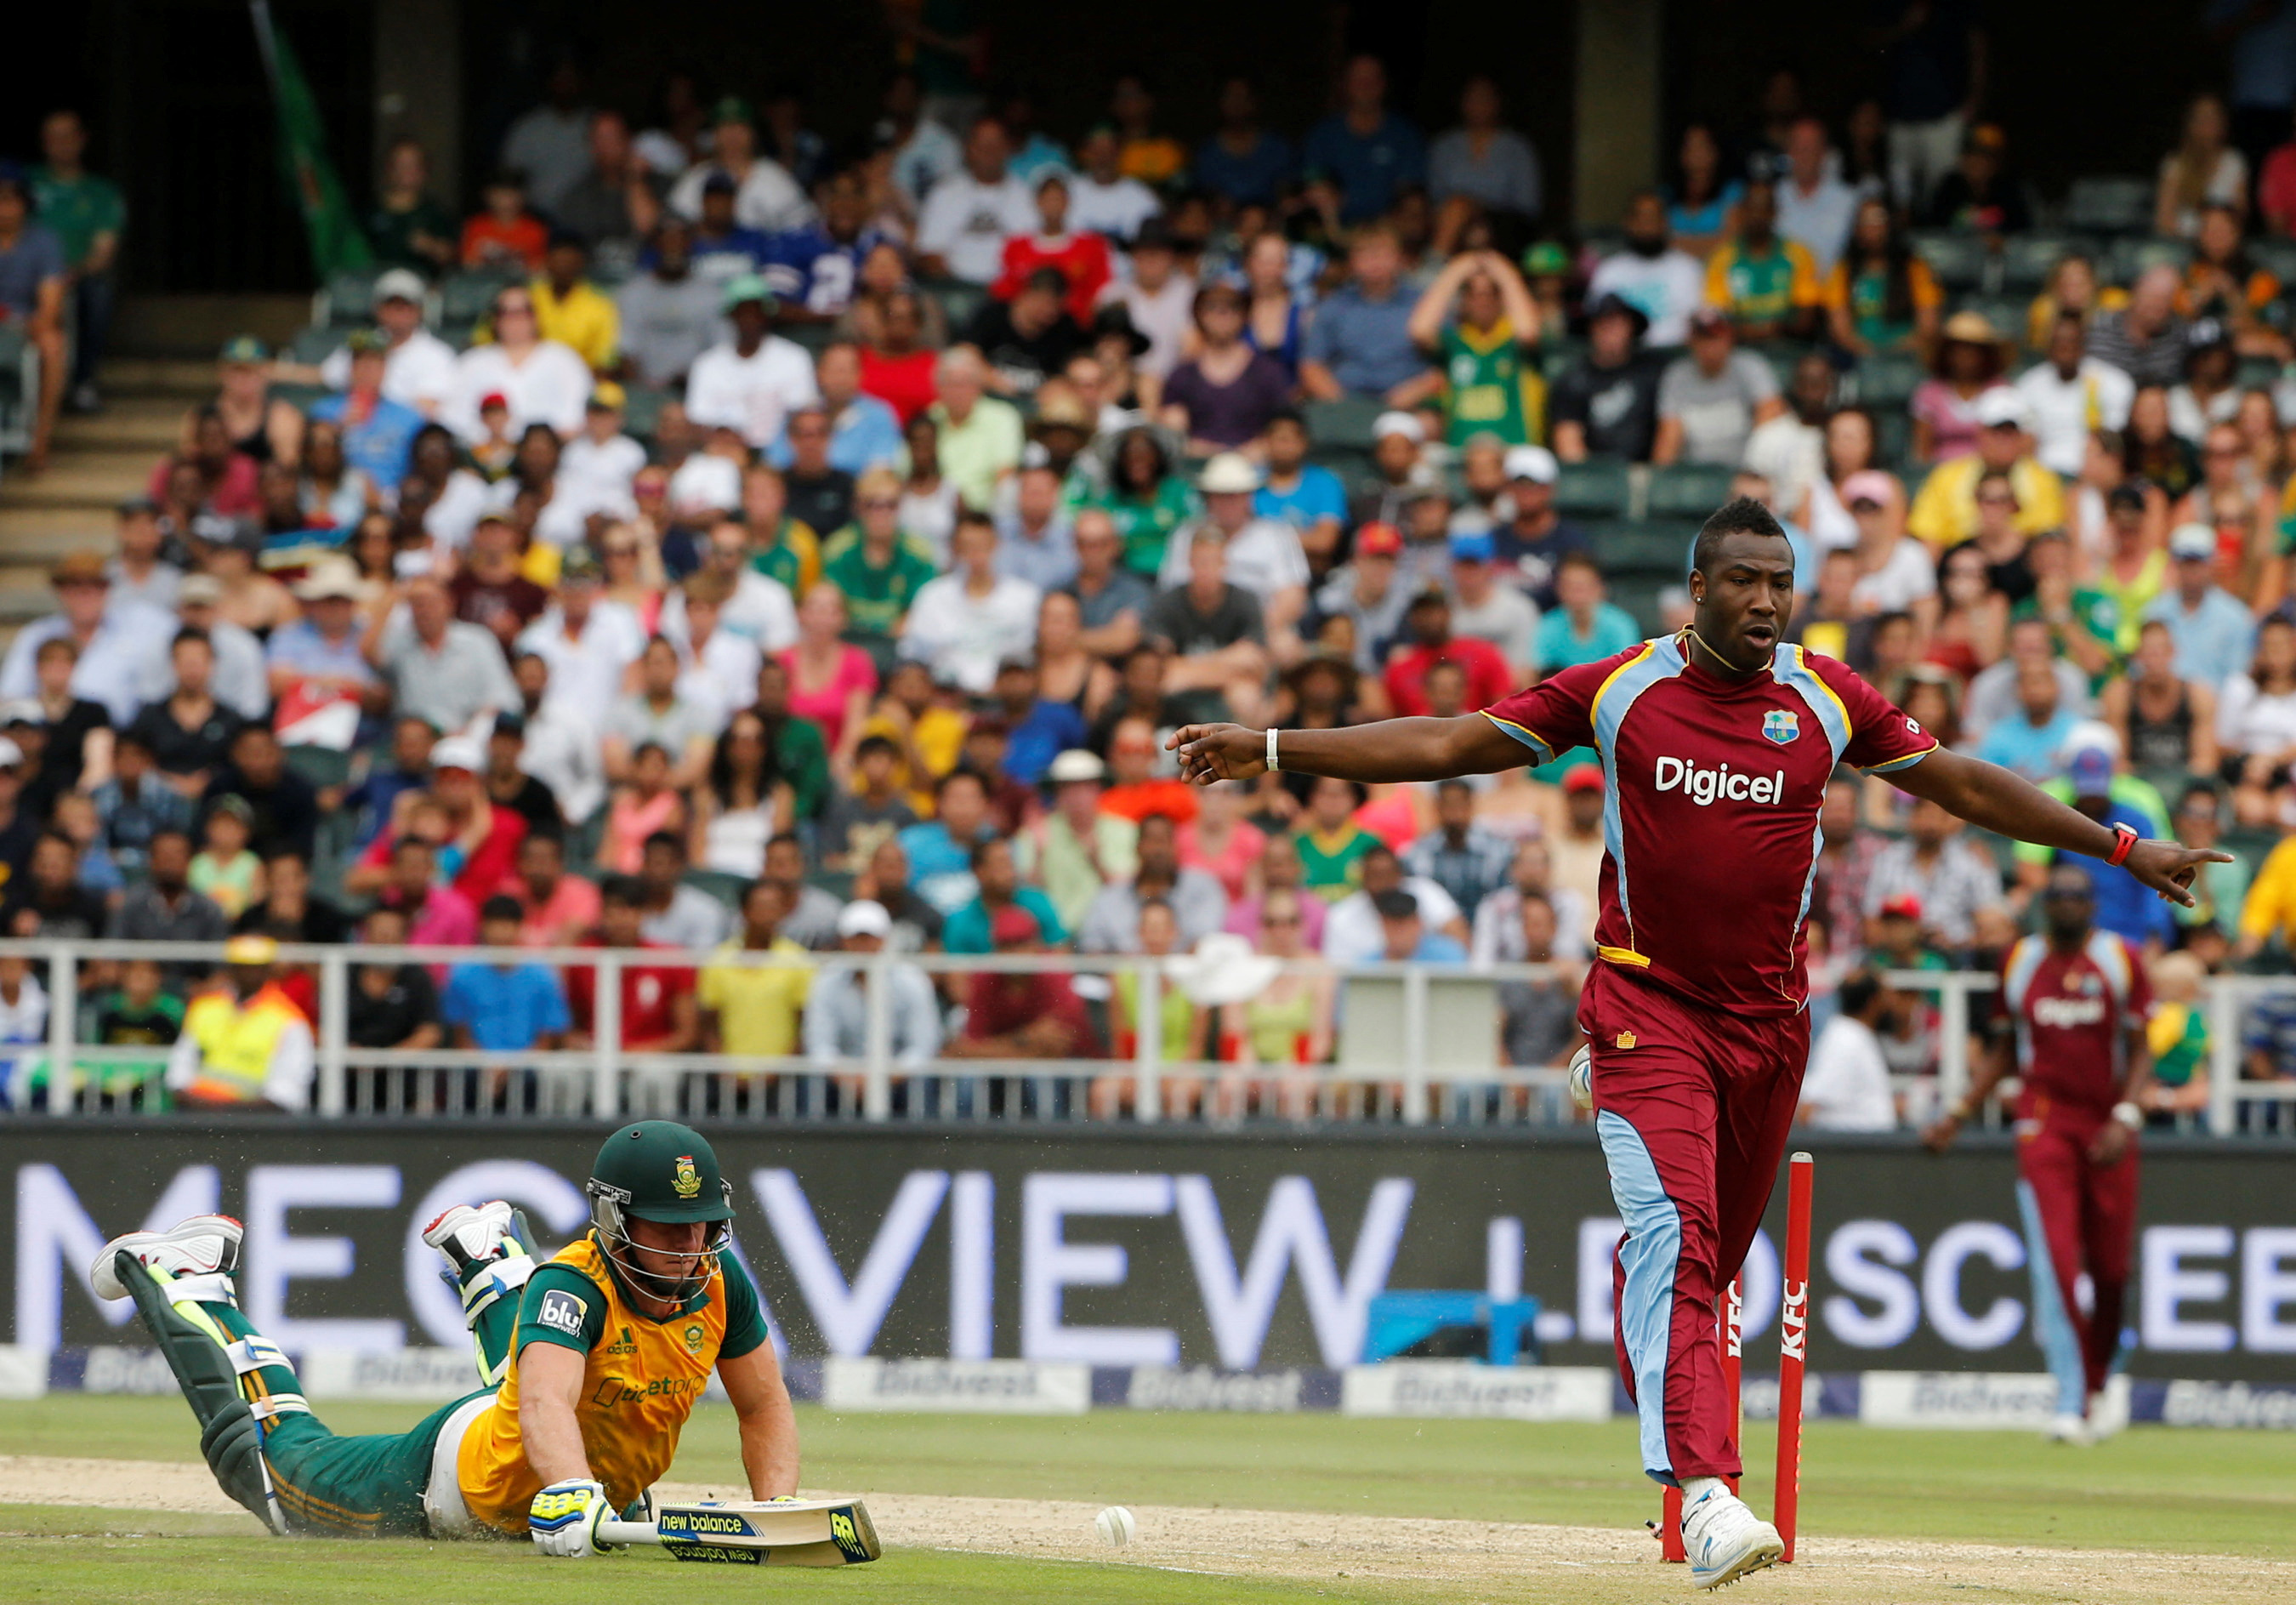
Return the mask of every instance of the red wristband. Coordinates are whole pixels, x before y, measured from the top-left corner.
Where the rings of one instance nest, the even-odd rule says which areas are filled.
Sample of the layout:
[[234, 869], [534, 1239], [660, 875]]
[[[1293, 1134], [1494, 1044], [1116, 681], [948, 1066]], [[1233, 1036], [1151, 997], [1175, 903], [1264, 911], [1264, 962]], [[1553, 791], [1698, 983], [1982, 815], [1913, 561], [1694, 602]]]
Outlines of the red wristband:
[[2105, 860], [2108, 864], [2116, 867], [2122, 865], [2140, 838], [2139, 833], [2128, 824], [2115, 824], [2116, 844]]

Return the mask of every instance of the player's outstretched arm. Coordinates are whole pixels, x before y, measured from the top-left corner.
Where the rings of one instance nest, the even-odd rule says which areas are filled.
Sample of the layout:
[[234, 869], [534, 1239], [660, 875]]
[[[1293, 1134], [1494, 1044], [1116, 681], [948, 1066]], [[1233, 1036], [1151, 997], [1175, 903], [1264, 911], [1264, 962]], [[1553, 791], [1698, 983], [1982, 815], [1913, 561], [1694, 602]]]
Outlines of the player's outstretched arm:
[[799, 1439], [792, 1405], [769, 1341], [742, 1355], [720, 1358], [718, 1369], [737, 1417], [741, 1453], [753, 1499], [768, 1500], [795, 1494], [799, 1478]]
[[[1905, 792], [1935, 802], [1970, 823], [2014, 839], [2099, 858], [2109, 858], [2117, 844], [2117, 834], [2054, 799], [2005, 769], [1939, 748], [1910, 768], [1892, 772], [1886, 778]], [[2174, 842], [2141, 841], [2132, 848], [2123, 866], [2142, 883], [2172, 902], [2192, 907], [2194, 900], [2189, 887], [2202, 863], [2233, 861], [2230, 854], [2219, 851], [2187, 849]]]
[[[1524, 766], [1526, 749], [1480, 713], [1451, 718], [1402, 718], [1341, 729], [1281, 729], [1278, 765], [1284, 770], [1373, 783], [1433, 780]], [[1177, 752], [1183, 776], [1196, 785], [1253, 777], [1266, 771], [1266, 731], [1225, 723], [1184, 727], [1168, 738], [1168, 748]]]

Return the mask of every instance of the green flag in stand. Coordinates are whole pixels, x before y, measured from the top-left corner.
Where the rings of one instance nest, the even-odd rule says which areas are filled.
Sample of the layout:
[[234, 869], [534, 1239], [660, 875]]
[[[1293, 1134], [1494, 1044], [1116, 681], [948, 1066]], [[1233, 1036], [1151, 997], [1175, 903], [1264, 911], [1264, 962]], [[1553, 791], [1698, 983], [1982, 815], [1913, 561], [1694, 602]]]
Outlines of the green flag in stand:
[[266, 0], [250, 0], [253, 24], [275, 103], [281, 169], [305, 223], [316, 274], [323, 282], [339, 270], [367, 267], [373, 259], [370, 246], [354, 218], [342, 184], [326, 153], [323, 123], [310, 89], [287, 39], [275, 26]]

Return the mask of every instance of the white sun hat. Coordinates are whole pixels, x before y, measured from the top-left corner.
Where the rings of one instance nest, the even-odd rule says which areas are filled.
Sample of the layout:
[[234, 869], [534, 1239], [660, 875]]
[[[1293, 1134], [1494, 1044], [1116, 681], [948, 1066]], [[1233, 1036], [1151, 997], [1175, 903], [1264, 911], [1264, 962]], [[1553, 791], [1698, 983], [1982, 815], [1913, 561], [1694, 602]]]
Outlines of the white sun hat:
[[1193, 953], [1175, 956], [1166, 961], [1167, 973], [1193, 1003], [1208, 1008], [1244, 1002], [1258, 996], [1282, 972], [1282, 960], [1258, 954], [1248, 938], [1233, 933], [1216, 932], [1201, 938]]

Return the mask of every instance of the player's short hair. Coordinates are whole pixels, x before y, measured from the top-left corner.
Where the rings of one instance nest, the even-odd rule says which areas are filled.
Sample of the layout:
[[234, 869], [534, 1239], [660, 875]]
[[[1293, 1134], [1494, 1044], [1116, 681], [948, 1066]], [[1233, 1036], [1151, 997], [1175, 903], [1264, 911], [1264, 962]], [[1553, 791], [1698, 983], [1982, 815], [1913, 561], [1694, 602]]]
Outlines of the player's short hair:
[[1775, 514], [1760, 502], [1747, 497], [1738, 497], [1723, 505], [1702, 524], [1693, 546], [1693, 571], [1705, 572], [1716, 557], [1720, 543], [1730, 535], [1742, 532], [1785, 539], [1785, 531]]
[[1882, 990], [1882, 981], [1873, 970], [1861, 967], [1845, 977], [1839, 984], [1837, 993], [1838, 1013], [1849, 1017], [1861, 1017]]

